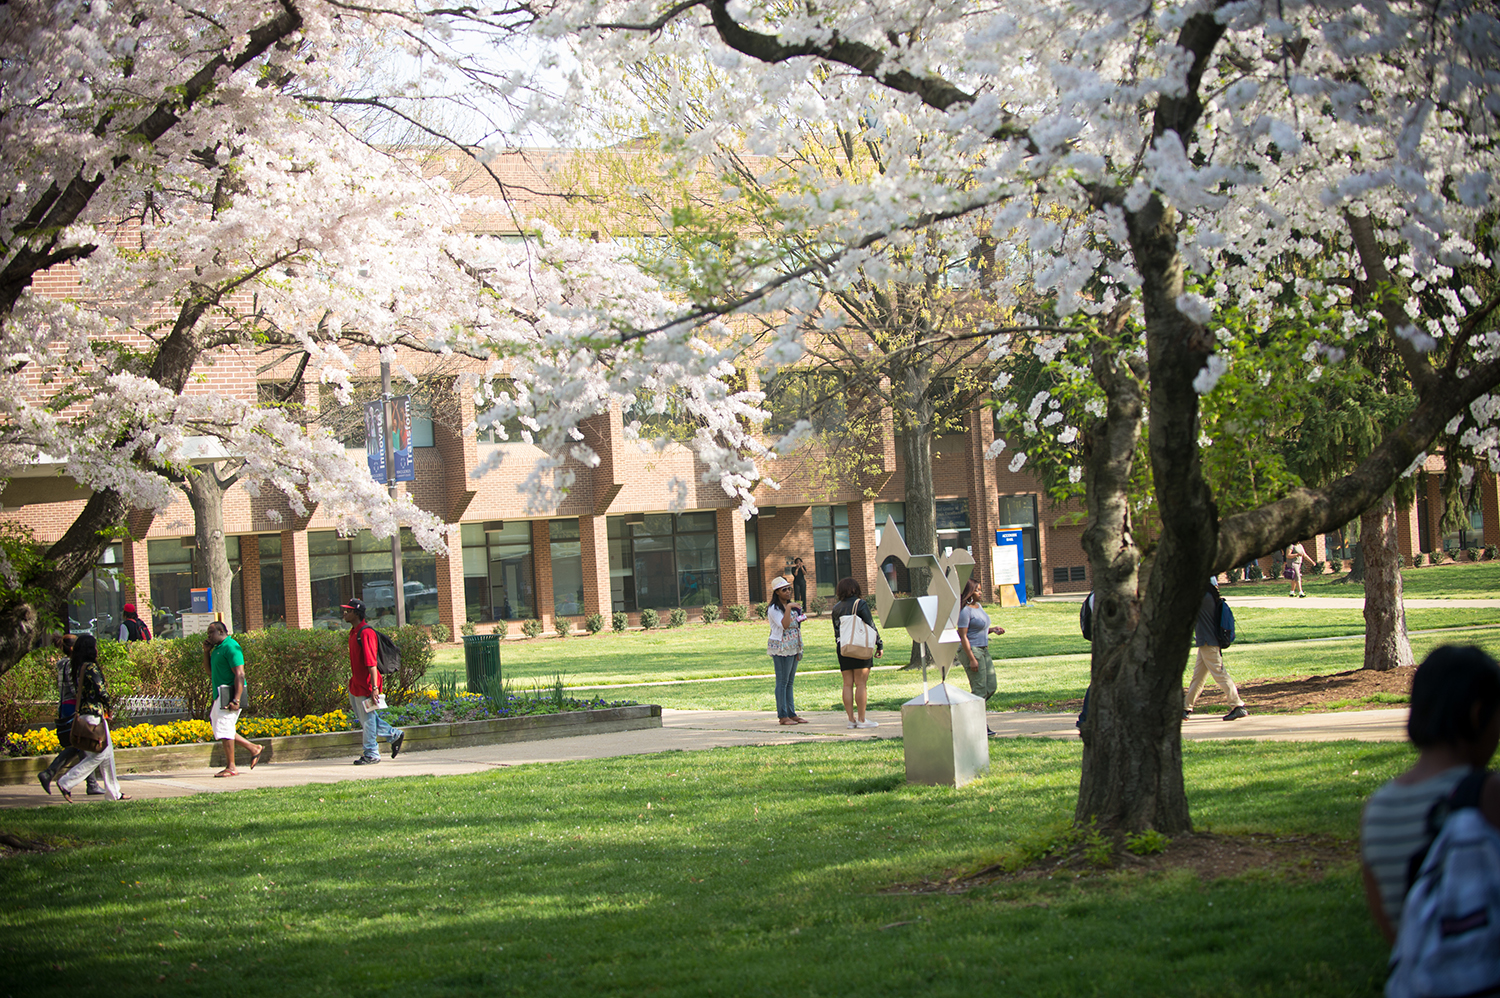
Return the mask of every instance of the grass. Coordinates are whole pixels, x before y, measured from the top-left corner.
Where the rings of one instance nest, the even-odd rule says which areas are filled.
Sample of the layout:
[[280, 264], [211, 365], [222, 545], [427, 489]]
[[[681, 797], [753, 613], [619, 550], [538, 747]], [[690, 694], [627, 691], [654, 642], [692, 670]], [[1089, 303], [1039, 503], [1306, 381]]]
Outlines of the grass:
[[[678, 629], [599, 634], [595, 636], [503, 642], [503, 677], [521, 690], [533, 685], [549, 686], [560, 673], [568, 685], [614, 685], [755, 675], [769, 671], [764, 621], [738, 624], [690, 625]], [[1079, 634], [1077, 603], [1038, 603], [1024, 609], [989, 608], [992, 620], [1008, 630], [991, 645], [993, 655], [1008, 660], [1064, 655], [1087, 655], [1088, 645]], [[1299, 606], [1284, 608], [1239, 607], [1235, 609], [1240, 645], [1364, 634], [1361, 609], [1316, 609]], [[1413, 630], [1472, 626], [1480, 624], [1500, 625], [1500, 608], [1456, 608], [1408, 609], [1408, 627]], [[810, 619], [803, 634], [807, 649], [803, 669], [835, 668], [831, 625], [826, 617]], [[463, 649], [444, 647], [437, 650], [428, 679], [445, 676], [464, 682]], [[903, 633], [890, 636], [890, 655], [905, 658], [910, 646], [901, 647]]]
[[[7, 814], [10, 832], [73, 839], [75, 848], [5, 860], [1, 995], [76, 996], [89, 981], [106, 982], [112, 998], [149, 994], [262, 996], [307, 995], [814, 995], [1376, 995], [1384, 974], [1385, 950], [1369, 922], [1352, 865], [1317, 881], [1262, 873], [1205, 883], [1184, 872], [1001, 884], [961, 895], [881, 893], [890, 885], [1013, 859], [1066, 824], [1076, 792], [1079, 745], [1026, 739], [995, 749], [992, 776], [958, 790], [905, 785], [899, 741], [794, 745], [521, 767], [460, 777], [390, 779]], [[1362, 799], [1411, 760], [1405, 745], [1237, 743], [1184, 744], [1185, 772], [1196, 826], [1222, 832], [1317, 833], [1351, 839]]]
[[[1490, 599], [1500, 598], [1500, 562], [1480, 562], [1403, 569], [1403, 594], [1409, 598]], [[1304, 575], [1304, 589], [1310, 596], [1363, 597], [1363, 585], [1339, 582], [1347, 573], [1320, 576]], [[1275, 586], [1268, 583], [1237, 587], [1240, 591], [1257, 592], [1263, 587], [1268, 595], [1276, 595]], [[1236, 591], [1237, 586], [1225, 587], [1226, 596]], [[1288, 586], [1286, 580], [1279, 580], [1275, 585]]]

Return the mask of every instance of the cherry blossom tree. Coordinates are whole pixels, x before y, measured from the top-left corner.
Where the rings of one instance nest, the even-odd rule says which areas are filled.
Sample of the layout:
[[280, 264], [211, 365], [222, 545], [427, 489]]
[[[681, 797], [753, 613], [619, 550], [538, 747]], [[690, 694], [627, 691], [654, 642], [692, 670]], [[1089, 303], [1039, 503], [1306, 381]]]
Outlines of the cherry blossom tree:
[[[190, 465], [205, 443], [235, 462], [239, 483], [253, 493], [274, 488], [297, 515], [316, 509], [346, 531], [366, 527], [385, 537], [406, 525], [429, 548], [444, 545], [444, 525], [408, 500], [391, 501], [332, 434], [249, 397], [210, 391], [198, 382], [202, 365], [273, 347], [302, 353], [307, 381], [331, 385], [343, 401], [360, 363], [376, 352], [400, 366], [397, 349], [466, 355], [477, 368], [461, 385], [502, 417], [519, 417], [550, 456], [532, 475], [538, 500], [567, 487], [566, 459], [590, 460], [576, 423], [643, 386], [679, 395], [706, 414], [697, 445], [730, 495], [749, 492], [761, 448], [736, 417], [753, 415], [755, 399], [733, 395], [722, 380], [729, 363], [710, 343], [711, 327], [638, 333], [666, 321], [669, 303], [617, 251], [537, 229], [525, 247], [509, 247], [468, 231], [468, 217], [506, 214], [507, 206], [459, 198], [423, 171], [421, 157], [370, 145], [341, 113], [353, 105], [419, 124], [422, 117], [358, 94], [362, 52], [395, 44], [413, 57], [433, 53], [448, 35], [427, 10], [405, 0], [376, 9], [305, 0], [205, 4], [42, 2], [0, 4], [0, 335], [6, 364], [0, 370], [0, 473], [46, 459], [92, 491], [79, 517], [41, 559], [10, 560], [0, 592], [0, 673], [26, 653], [133, 509], [163, 509], [182, 480], [204, 480]], [[76, 292], [41, 294], [36, 279], [49, 271], [76, 275]], [[521, 390], [496, 394], [493, 379], [503, 372]]]
[[[1492, 5], [1474, 0], [1247, 0], [1146, 5], [1116, 1], [886, 4], [847, 0], [791, 6], [742, 0], [684, 0], [680, 2], [555, 3], [537, 28], [577, 46], [580, 81], [606, 89], [665, 49], [721, 73], [704, 119], [660, 115], [652, 122], [689, 163], [711, 158], [727, 134], [755, 154], [794, 145], [786, 109], [881, 144], [893, 169], [873, 177], [830, 177], [779, 203], [785, 225], [822, 249], [815, 262], [770, 277], [738, 298], [685, 310], [679, 323], [750, 311], [778, 317], [779, 361], [795, 360], [804, 323], [820, 296], [804, 275], [852, 282], [884, 249], [939, 220], [987, 217], [985, 233], [955, 226], [948, 239], [969, 248], [985, 235], [1008, 247], [1015, 307], [1038, 295], [1071, 331], [1035, 340], [996, 340], [994, 353], [1020, 348], [1083, 370], [1101, 391], [1082, 426], [1052, 419], [1051, 398], [1033, 401], [1035, 434], [1009, 441], [1013, 469], [1045, 441], [1075, 440], [1062, 459], [1086, 489], [1089, 523], [1084, 536], [1098, 598], [1078, 818], [1120, 829], [1190, 829], [1180, 756], [1181, 680], [1208, 575], [1356, 518], [1417, 467], [1439, 434], [1459, 436], [1498, 466], [1496, 304], [1460, 278], [1465, 267], [1493, 268], [1488, 220], [1494, 198], [1500, 31]], [[1310, 369], [1338, 364], [1354, 346], [1392, 355], [1417, 397], [1416, 408], [1353, 468], [1320, 488], [1297, 487], [1224, 517], [1203, 467], [1202, 404], [1236, 361], [1219, 334], [1229, 313], [1266, 330], [1297, 316], [1313, 329]], [[1148, 543], [1138, 536], [1130, 493], [1143, 438], [1159, 528]], [[1374, 308], [1355, 307], [1354, 286], [1374, 292]]]

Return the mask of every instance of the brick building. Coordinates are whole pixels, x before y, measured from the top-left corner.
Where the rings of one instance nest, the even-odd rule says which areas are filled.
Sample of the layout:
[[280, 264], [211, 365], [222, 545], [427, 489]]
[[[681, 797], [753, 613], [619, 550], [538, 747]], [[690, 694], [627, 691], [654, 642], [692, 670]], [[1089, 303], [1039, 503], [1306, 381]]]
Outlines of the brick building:
[[[584, 423], [585, 442], [601, 457], [597, 466], [570, 465], [575, 484], [554, 508], [529, 512], [518, 488], [541, 451], [524, 443], [482, 439], [461, 429], [474, 418], [473, 403], [446, 392], [448, 401], [412, 420], [416, 480], [406, 486], [418, 505], [458, 528], [446, 556], [429, 555], [407, 539], [403, 547], [406, 612], [414, 623], [444, 625], [455, 635], [466, 620], [483, 632], [519, 630], [520, 622], [537, 617], [550, 632], [558, 619], [624, 611], [637, 621], [640, 610], [764, 601], [770, 578], [788, 571], [793, 557], [805, 559], [811, 591], [830, 596], [837, 579], [850, 574], [870, 589], [880, 529], [905, 523], [903, 465], [891, 418], [885, 418], [874, 461], [859, 482], [828, 484], [810, 470], [818, 454], [793, 455], [767, 470], [782, 486], [756, 491], [761, 513], [747, 522], [720, 488], [702, 483], [702, 469], [687, 446], [672, 444], [664, 454], [645, 454], [624, 435], [625, 415], [615, 408]], [[391, 544], [364, 533], [342, 538], [316, 508], [299, 518], [278, 494], [251, 495], [237, 485], [225, 497], [225, 534], [235, 584], [230, 596], [237, 628], [341, 626], [338, 605], [352, 597], [364, 598], [376, 620], [394, 612]], [[934, 474], [940, 546], [973, 550], [978, 578], [992, 592], [990, 552], [997, 529], [1022, 529], [1027, 585], [1033, 593], [1083, 592], [1091, 585], [1080, 541], [1085, 520], [1080, 506], [1052, 504], [1032, 476], [983, 457], [995, 437], [991, 411], [977, 406], [964, 417], [964, 431], [934, 440]], [[208, 584], [194, 546], [192, 515], [185, 497], [163, 513], [134, 512], [127, 523], [133, 539], [112, 545], [78, 592], [73, 627], [113, 634], [126, 601], [150, 603], [157, 634], [172, 635], [193, 587]], [[84, 494], [55, 468], [37, 467], [18, 473], [1, 496], [4, 516], [29, 525], [42, 543], [57, 539], [81, 510]], [[1441, 506], [1434, 473], [1432, 491], [1402, 513], [1403, 552], [1496, 543], [1500, 536], [1494, 475], [1485, 475], [1469, 537], [1440, 538], [1435, 529]], [[217, 391], [252, 400], [283, 371], [258, 372], [257, 357], [226, 348], [201, 365], [190, 391]], [[546, 189], [546, 176], [523, 156], [492, 163], [501, 180], [524, 192]], [[61, 297], [77, 289], [68, 267], [44, 274], [37, 289]], [[469, 219], [474, 229], [503, 235], [515, 216]], [[685, 509], [671, 512], [667, 482], [674, 478], [688, 484]], [[1334, 535], [1317, 539], [1316, 559], [1339, 557], [1342, 540]], [[465, 168], [451, 179], [461, 191], [491, 182]], [[470, 473], [497, 449], [504, 457], [497, 469], [476, 480]], [[299, 389], [298, 403], [314, 419], [321, 401], [315, 390]]]

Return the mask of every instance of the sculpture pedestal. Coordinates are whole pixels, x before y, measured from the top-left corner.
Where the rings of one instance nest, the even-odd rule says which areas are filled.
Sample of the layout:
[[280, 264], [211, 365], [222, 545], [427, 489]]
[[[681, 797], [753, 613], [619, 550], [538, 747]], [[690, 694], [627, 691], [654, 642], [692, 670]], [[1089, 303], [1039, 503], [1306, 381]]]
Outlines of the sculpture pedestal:
[[942, 682], [901, 707], [907, 781], [914, 784], [960, 786], [989, 772], [989, 747], [984, 703], [983, 699]]

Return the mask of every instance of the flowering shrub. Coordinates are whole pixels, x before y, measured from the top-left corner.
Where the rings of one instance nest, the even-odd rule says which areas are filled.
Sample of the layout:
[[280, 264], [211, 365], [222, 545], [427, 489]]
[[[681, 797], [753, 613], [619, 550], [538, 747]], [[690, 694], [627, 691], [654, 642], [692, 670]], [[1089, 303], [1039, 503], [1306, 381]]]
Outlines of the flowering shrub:
[[20, 733], [14, 733], [9, 735], [4, 746], [5, 754], [15, 756], [26, 756], [54, 754], [60, 751], [61, 747], [54, 728], [35, 729]]

